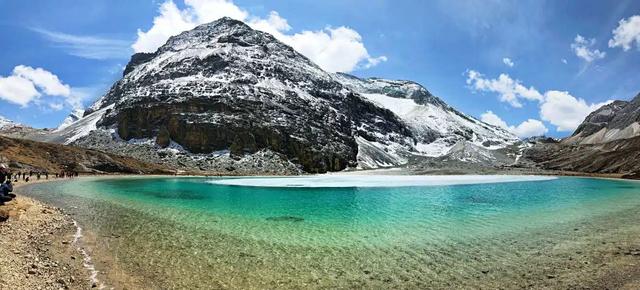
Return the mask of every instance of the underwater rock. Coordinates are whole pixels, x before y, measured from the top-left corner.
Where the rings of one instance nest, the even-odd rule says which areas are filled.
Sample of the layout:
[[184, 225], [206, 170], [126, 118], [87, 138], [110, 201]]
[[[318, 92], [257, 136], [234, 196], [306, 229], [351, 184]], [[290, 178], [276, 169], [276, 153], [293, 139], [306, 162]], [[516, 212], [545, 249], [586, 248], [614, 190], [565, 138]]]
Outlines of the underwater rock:
[[269, 221], [283, 221], [296, 222], [300, 222], [304, 221], [304, 218], [293, 216], [278, 216], [274, 217], [267, 217], [266, 220]]

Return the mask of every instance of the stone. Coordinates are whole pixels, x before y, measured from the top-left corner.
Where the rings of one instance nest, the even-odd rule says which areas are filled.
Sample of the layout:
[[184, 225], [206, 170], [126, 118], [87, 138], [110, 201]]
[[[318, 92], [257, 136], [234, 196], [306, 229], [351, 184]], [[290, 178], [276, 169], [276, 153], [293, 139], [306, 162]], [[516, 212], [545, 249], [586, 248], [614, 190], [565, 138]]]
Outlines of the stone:
[[300, 222], [304, 221], [304, 218], [300, 217], [292, 216], [277, 216], [275, 217], [267, 217], [266, 220], [269, 221], [277, 221], [296, 222]]

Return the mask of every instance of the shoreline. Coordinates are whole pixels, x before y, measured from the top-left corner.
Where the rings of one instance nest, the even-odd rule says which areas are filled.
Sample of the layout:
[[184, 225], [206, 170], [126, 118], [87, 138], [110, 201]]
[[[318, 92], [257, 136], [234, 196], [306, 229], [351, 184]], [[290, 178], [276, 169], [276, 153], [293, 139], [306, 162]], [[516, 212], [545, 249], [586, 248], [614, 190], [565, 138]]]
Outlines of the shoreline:
[[[91, 232], [85, 232], [69, 214], [44, 202], [20, 194], [20, 188], [39, 183], [62, 182], [72, 182], [77, 179], [96, 178], [133, 178], [137, 177], [166, 178], [214, 177], [198, 175], [176, 175], [146, 174], [142, 175], [128, 174], [106, 174], [104, 175], [86, 175], [70, 179], [33, 180], [27, 183], [21, 181], [14, 186], [18, 196], [15, 200], [0, 207], [0, 215], [5, 213], [10, 217], [6, 222], [0, 222], [0, 277], [0, 288], [19, 289], [79, 289], [94, 288], [99, 289], [104, 287], [96, 277], [109, 277], [108, 273], [97, 270], [91, 260], [90, 251], [85, 250], [82, 239], [90, 240]], [[503, 171], [500, 175], [522, 175], [526, 174], [552, 176], [565, 176], [614, 179], [627, 181], [634, 180], [608, 174], [590, 174], [567, 172], [529, 172], [523, 171], [516, 173]], [[400, 169], [384, 169], [329, 173], [339, 175], [359, 174], [366, 175], [393, 174], [406, 175], [411, 172]], [[424, 175], [439, 175], [437, 174], [420, 174]]]
[[[90, 278], [83, 264], [83, 258], [76, 245], [74, 236], [77, 230], [74, 220], [60, 209], [31, 198], [23, 196], [19, 193], [21, 187], [28, 185], [23, 182], [15, 183], [14, 189], [18, 194], [17, 198], [0, 207], [0, 214], [8, 219], [0, 224], [0, 288], [5, 289], [87, 289], [99, 287]], [[31, 181], [27, 184], [45, 183], [53, 180]]]

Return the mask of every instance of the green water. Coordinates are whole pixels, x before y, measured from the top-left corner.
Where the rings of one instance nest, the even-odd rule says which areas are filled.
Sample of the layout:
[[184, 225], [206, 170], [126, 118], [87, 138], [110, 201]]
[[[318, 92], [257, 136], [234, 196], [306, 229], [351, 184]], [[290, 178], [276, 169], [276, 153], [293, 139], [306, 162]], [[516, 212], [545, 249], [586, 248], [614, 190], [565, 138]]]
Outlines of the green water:
[[[379, 288], [520, 287], [540, 277], [526, 275], [546, 275], [548, 266], [570, 276], [571, 272], [554, 268], [571, 262], [563, 260], [578, 247], [585, 253], [604, 239], [625, 239], [634, 233], [629, 224], [637, 220], [640, 207], [640, 182], [579, 178], [560, 178], [552, 180], [466, 185], [406, 187], [316, 188], [250, 187], [211, 184], [207, 178], [95, 178], [70, 182], [35, 185], [22, 189], [26, 194], [65, 209], [85, 228], [94, 233], [98, 268], [102, 267], [107, 279], [130, 275], [147, 288], [352, 288], [356, 287]], [[580, 254], [583, 259], [596, 259], [597, 248], [592, 257]]]

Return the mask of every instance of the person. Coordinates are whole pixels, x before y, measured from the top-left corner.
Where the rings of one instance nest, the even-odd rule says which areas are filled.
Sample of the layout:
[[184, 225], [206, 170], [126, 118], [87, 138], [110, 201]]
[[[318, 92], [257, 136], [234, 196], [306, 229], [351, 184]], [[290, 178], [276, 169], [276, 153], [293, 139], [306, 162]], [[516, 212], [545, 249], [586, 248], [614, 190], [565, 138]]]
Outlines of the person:
[[5, 203], [3, 202], [10, 201], [16, 197], [16, 195], [12, 193], [13, 189], [11, 178], [4, 183], [0, 186], [0, 202]]
[[7, 179], [10, 179], [9, 171], [6, 165], [4, 164], [0, 164], [0, 184], [4, 183]]

